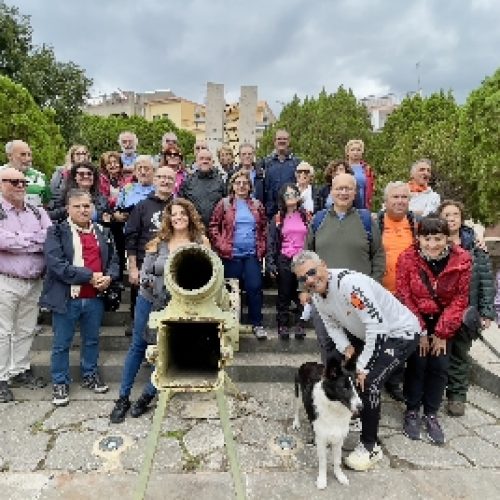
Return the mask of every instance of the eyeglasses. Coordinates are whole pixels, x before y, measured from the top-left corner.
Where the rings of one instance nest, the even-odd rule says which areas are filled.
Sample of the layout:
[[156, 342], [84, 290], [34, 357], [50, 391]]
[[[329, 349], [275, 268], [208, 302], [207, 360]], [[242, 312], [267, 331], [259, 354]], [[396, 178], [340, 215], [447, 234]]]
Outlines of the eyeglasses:
[[207, 149], [205, 146], [195, 146], [195, 150], [198, 150]]
[[89, 177], [89, 178], [94, 176], [93, 172], [87, 171], [77, 171], [76, 174], [77, 176], [82, 178]]
[[175, 179], [173, 177], [164, 175], [156, 175], [155, 177], [160, 180], [163, 180], [170, 183], [174, 183], [175, 181]]
[[87, 154], [87, 152], [82, 151], [80, 152], [75, 152], [74, 155], [77, 156], [86, 156]]
[[86, 211], [91, 209], [91, 204], [74, 204], [70, 205], [71, 208], [79, 210], [84, 210]]
[[249, 182], [245, 180], [243, 181], [234, 181], [233, 185], [238, 185], [242, 186], [249, 185]]
[[307, 271], [306, 271], [304, 275], [296, 277], [299, 284], [304, 284], [306, 283], [308, 278], [313, 277], [315, 277], [317, 274], [318, 269], [316, 268], [312, 268]]
[[299, 198], [299, 194], [295, 192], [287, 192], [283, 194], [283, 197], [286, 199], [290, 199]]
[[23, 179], [3, 179], [2, 182], [9, 183], [13, 186], [16, 187], [21, 187], [25, 188], [27, 186], [28, 182], [27, 180]]
[[297, 170], [296, 172], [299, 176], [300, 174], [309, 175], [311, 172], [309, 170]]
[[343, 192], [351, 192], [355, 191], [355, 188], [353, 187], [349, 187], [345, 186], [343, 187], [333, 188], [333, 191], [338, 193]]

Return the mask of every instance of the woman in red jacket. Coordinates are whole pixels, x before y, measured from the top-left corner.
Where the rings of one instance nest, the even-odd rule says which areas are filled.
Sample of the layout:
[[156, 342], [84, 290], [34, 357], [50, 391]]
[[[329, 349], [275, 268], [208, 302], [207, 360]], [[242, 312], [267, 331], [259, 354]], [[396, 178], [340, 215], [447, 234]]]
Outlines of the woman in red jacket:
[[266, 252], [267, 224], [264, 207], [260, 201], [250, 196], [253, 190], [250, 174], [245, 170], [238, 170], [231, 178], [229, 182], [229, 196], [219, 201], [213, 211], [209, 226], [209, 237], [214, 249], [222, 259], [226, 278], [237, 278], [243, 281], [247, 299], [249, 320], [253, 328], [254, 335], [259, 339], [267, 339], [267, 333], [262, 325], [262, 310], [263, 302], [261, 262]]
[[[446, 221], [435, 217], [425, 217], [420, 223], [417, 233], [418, 241], [398, 257], [396, 273], [396, 296], [419, 318], [423, 331], [418, 349], [408, 360], [405, 375], [405, 393], [407, 409], [405, 415], [403, 433], [412, 440], [420, 439], [420, 424], [424, 422], [429, 439], [436, 444], [444, 444], [444, 434], [437, 418], [437, 413], [442, 400], [447, 381], [450, 341], [460, 327], [463, 314], [468, 304], [469, 288], [471, 276], [471, 259], [469, 253], [457, 245], [449, 242], [449, 229]], [[420, 409], [423, 405], [423, 416], [420, 420]]]

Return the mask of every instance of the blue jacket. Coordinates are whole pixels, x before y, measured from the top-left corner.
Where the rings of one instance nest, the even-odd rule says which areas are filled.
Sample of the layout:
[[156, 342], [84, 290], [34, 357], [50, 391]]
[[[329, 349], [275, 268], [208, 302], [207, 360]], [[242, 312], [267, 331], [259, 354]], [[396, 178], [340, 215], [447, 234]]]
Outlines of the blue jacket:
[[263, 166], [265, 171], [264, 188], [264, 194], [266, 214], [269, 220], [273, 217], [278, 210], [278, 193], [280, 189], [285, 183], [296, 183], [295, 172], [296, 168], [301, 160], [292, 154], [288, 155], [282, 163], [279, 159], [277, 153], [273, 153], [264, 159]]
[[[61, 314], [65, 314], [67, 310], [67, 304], [70, 299], [70, 285], [80, 285], [89, 283], [92, 277], [92, 272], [89, 268], [73, 266], [74, 249], [72, 242], [72, 232], [66, 220], [61, 223], [50, 227], [47, 232], [47, 236], [44, 247], [44, 252], [47, 269], [40, 300], [40, 306]], [[98, 224], [94, 224], [96, 235], [98, 239], [103, 267], [103, 274], [111, 277], [113, 282], [119, 278], [119, 263], [112, 236], [108, 228], [104, 228]]]

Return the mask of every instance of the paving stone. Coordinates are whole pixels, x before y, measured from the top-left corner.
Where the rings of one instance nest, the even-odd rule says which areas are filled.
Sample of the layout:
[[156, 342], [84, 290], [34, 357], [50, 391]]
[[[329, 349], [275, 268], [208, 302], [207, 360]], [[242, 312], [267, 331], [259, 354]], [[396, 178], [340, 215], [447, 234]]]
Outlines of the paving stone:
[[45, 464], [46, 469], [51, 469], [71, 471], [86, 471], [98, 469], [103, 465], [102, 460], [94, 455], [92, 451], [96, 441], [100, 440], [103, 436], [96, 432], [78, 432], [71, 431], [64, 432], [57, 436], [53, 447], [48, 454]]
[[448, 469], [461, 466], [465, 467], [469, 466], [469, 462], [448, 445], [444, 446], [436, 446], [424, 441], [412, 441], [402, 435], [396, 435], [382, 440], [383, 446], [390, 456], [391, 460], [397, 463], [392, 465], [397, 467], [402, 460], [403, 466], [408, 465], [415, 467], [429, 469]]
[[153, 463], [153, 470], [158, 471], [181, 472], [183, 467], [183, 452], [178, 440], [167, 438], [159, 438], [158, 444]]
[[472, 406], [473, 405], [466, 405], [465, 415], [460, 417], [455, 417], [460, 424], [468, 428], [474, 428], [483, 425], [487, 425], [492, 424], [496, 422], [495, 418]]
[[183, 440], [186, 449], [190, 455], [195, 456], [205, 454], [213, 451], [224, 446], [224, 437], [222, 429], [219, 423], [203, 422], [204, 423], [197, 424], [184, 435]]
[[388, 427], [388, 428], [401, 430], [403, 425], [404, 409], [401, 404], [394, 402], [388, 401], [381, 404], [381, 416], [379, 426], [382, 427]]
[[25, 430], [19, 431], [4, 431], [0, 432], [0, 461], [3, 464], [1, 469], [7, 469], [10, 471], [18, 471], [22, 472], [35, 470], [39, 462], [45, 457], [50, 435], [41, 432], [37, 433], [33, 433]]
[[[487, 441], [500, 447], [500, 423], [495, 425], [491, 425], [480, 427], [475, 428], [474, 431], [481, 437]], [[499, 452], [500, 454], [500, 449]]]
[[247, 416], [232, 422], [232, 427], [235, 438], [239, 442], [254, 445], [264, 445], [281, 435], [290, 434], [291, 428], [289, 430], [285, 429], [281, 422], [274, 420], [265, 420], [261, 417]]
[[112, 407], [103, 402], [95, 401], [71, 401], [68, 406], [56, 408], [49, 418], [44, 421], [43, 426], [43, 430], [51, 430], [60, 429], [66, 427], [74, 427], [84, 421], [94, 419], [100, 417], [109, 417]]
[[1, 498], [7, 500], [18, 500], [37, 499], [41, 496], [42, 491], [50, 482], [49, 474], [40, 472], [35, 473], [14, 473], [16, 474], [6, 473], [0, 474], [0, 484]]
[[450, 442], [450, 446], [462, 454], [476, 466], [483, 467], [500, 467], [500, 449], [484, 440], [478, 437], [470, 436], [465, 437], [458, 437]]
[[227, 455], [225, 449], [218, 449], [211, 453], [210, 453], [203, 458], [197, 470], [206, 471], [227, 471], [230, 469], [229, 462]]
[[28, 401], [26, 402], [18, 402], [0, 405], [0, 431], [10, 431], [26, 430], [31, 426], [43, 420], [48, 413], [53, 409], [53, 405], [51, 403], [42, 401]]
[[476, 386], [469, 387], [469, 389], [467, 397], [469, 402], [478, 407], [482, 410], [489, 414], [494, 416], [498, 419], [500, 419], [500, 398], [487, 391], [484, 390]]
[[151, 428], [152, 420], [152, 413], [150, 412], [149, 414], [143, 415], [139, 418], [133, 418], [128, 415], [123, 423], [117, 424], [110, 424], [110, 432], [116, 428], [117, 432], [119, 432], [129, 436], [135, 440], [139, 439], [144, 438], [148, 435]]
[[169, 415], [165, 417], [162, 423], [161, 430], [162, 433], [171, 432], [186, 432], [195, 425], [196, 421], [188, 419], [184, 419], [176, 415]]
[[[462, 425], [459, 418], [455, 417], [451, 417], [443, 414], [439, 416], [439, 421], [441, 425], [444, 432], [446, 441], [450, 441], [452, 439], [456, 437], [461, 436], [473, 435], [473, 430]], [[422, 427], [423, 433], [425, 432], [424, 427]]]
[[264, 448], [242, 444], [237, 444], [237, 451], [240, 463], [241, 469], [246, 472], [256, 471], [262, 469], [270, 469], [283, 468], [283, 459], [280, 454], [271, 452], [270, 447]]
[[282, 420], [289, 420], [293, 419], [295, 407], [294, 408], [295, 401], [293, 384], [289, 383], [258, 383], [254, 384], [242, 384], [242, 389], [250, 394], [258, 403], [249, 403], [254, 409], [253, 413], [269, 419]]
[[87, 430], [101, 432], [107, 432], [111, 425], [108, 417], [100, 417], [102, 418], [97, 418], [84, 421], [82, 424], [82, 429]]

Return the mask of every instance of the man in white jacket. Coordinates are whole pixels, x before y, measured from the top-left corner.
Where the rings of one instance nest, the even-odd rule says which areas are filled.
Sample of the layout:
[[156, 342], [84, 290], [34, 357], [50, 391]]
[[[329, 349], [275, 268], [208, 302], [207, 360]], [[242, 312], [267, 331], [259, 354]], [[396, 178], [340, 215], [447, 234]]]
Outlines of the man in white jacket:
[[325, 325], [328, 334], [335, 344], [336, 348], [332, 355], [348, 359], [355, 354], [359, 354], [356, 363], [356, 375], [363, 403], [363, 409], [361, 414], [362, 428], [360, 444], [345, 460], [346, 466], [359, 471], [367, 470], [382, 458], [382, 451], [378, 443], [378, 429], [380, 417], [380, 393], [384, 383], [395, 369], [401, 366], [417, 347], [421, 330], [418, 320], [414, 314], [381, 285], [371, 278], [361, 273], [345, 269], [328, 269], [318, 255], [310, 251], [303, 251], [293, 259], [293, 268], [298, 280], [312, 295], [312, 300]]

